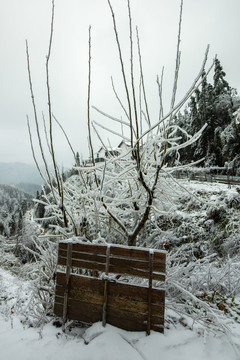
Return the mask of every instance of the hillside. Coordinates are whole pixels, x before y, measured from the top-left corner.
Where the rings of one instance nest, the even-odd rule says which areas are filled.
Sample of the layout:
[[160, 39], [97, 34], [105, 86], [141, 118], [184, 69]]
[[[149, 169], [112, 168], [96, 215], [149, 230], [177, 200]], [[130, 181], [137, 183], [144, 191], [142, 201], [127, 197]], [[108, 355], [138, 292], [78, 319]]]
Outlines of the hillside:
[[[150, 360], [157, 359], [160, 353], [167, 358], [219, 360], [239, 359], [240, 344], [239, 335], [240, 328], [239, 247], [240, 191], [238, 187], [224, 184], [180, 180], [182, 186], [188, 188], [192, 195], [180, 194], [176, 200], [176, 211], [169, 217], [159, 217], [159, 230], [153, 232], [146, 246], [154, 248], [164, 248], [168, 250], [167, 261], [165, 333], [161, 334], [153, 332], [147, 338], [143, 332], [128, 332], [109, 325], [104, 329], [99, 322], [88, 328], [82, 324], [78, 327], [71, 323], [64, 327], [55, 327], [58, 323], [52, 313], [53, 296], [55, 288], [54, 276], [57, 253], [57, 242], [54, 238], [50, 239], [35, 237], [34, 243], [38, 250], [35, 254], [38, 261], [22, 262], [20, 257], [12, 253], [13, 243], [9, 244], [0, 235], [0, 292], [4, 301], [0, 302], [0, 334], [4, 342], [10, 345], [3, 348], [3, 359], [17, 358], [17, 352], [21, 352], [20, 359], [26, 358], [27, 353], [36, 351], [38, 355], [34, 359], [46, 358], [54, 353], [60, 359], [64, 359], [67, 353], [73, 359], [78, 359], [80, 350], [82, 359], [119, 359]], [[36, 223], [31, 219], [27, 219], [28, 229]], [[11, 348], [10, 343], [17, 343], [16, 347]]]
[[23, 216], [32, 204], [32, 197], [28, 194], [27, 194], [22, 191], [10, 186], [6, 185], [0, 185], [0, 235], [10, 236], [15, 235], [19, 233], [22, 227]]

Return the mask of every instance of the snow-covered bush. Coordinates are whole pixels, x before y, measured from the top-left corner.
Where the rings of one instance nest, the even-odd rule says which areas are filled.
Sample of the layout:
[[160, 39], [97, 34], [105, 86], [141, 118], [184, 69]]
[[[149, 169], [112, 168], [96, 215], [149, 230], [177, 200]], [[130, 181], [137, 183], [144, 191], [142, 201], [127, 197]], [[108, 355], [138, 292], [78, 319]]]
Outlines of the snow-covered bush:
[[26, 212], [32, 204], [32, 198], [31, 196], [16, 188], [6, 185], [0, 185], [0, 235], [4, 235], [8, 237], [10, 236], [17, 235], [21, 231], [23, 218]]
[[[177, 104], [176, 96], [180, 59], [180, 43], [182, 12], [182, 1], [179, 22], [179, 29], [174, 78], [174, 83], [170, 108], [167, 113], [163, 115], [162, 92], [162, 82], [158, 78], [159, 108], [159, 119], [154, 121], [151, 117], [151, 110], [148, 103], [142, 67], [142, 59], [138, 30], [134, 39], [130, 2], [128, 0], [128, 11], [130, 42], [130, 72], [126, 68], [113, 9], [110, 1], [107, 2], [112, 16], [114, 33], [116, 40], [117, 50], [120, 61], [120, 71], [125, 91], [125, 98], [120, 99], [113, 83], [113, 89], [120, 106], [122, 116], [117, 118], [95, 107], [92, 107], [105, 118], [110, 119], [112, 125], [104, 125], [94, 122], [92, 124], [93, 128], [100, 140], [103, 148], [108, 155], [104, 162], [95, 161], [91, 132], [90, 106], [91, 64], [91, 32], [89, 28], [89, 76], [88, 99], [88, 120], [90, 159], [90, 166], [81, 166], [66, 134], [63, 130], [74, 156], [75, 168], [75, 175], [66, 180], [61, 176], [55, 157], [52, 131], [47, 139], [48, 146], [51, 150], [52, 163], [54, 170], [54, 177], [50, 176], [49, 167], [46, 161], [38, 121], [35, 103], [33, 100], [35, 120], [40, 149], [46, 172], [45, 177], [38, 166], [32, 142], [33, 154], [39, 169], [45, 181], [45, 191], [39, 201], [45, 205], [45, 219], [50, 220], [55, 233], [68, 237], [73, 235], [78, 236], [85, 236], [91, 241], [99, 233], [108, 240], [132, 245], [141, 244], [150, 236], [151, 229], [157, 228], [157, 217], [162, 214], [166, 215], [173, 212], [175, 200], [182, 188], [178, 188], [176, 180], [171, 175], [175, 168], [168, 168], [168, 163], [179, 157], [179, 150], [185, 148], [198, 140], [205, 127], [204, 123], [199, 131], [190, 136], [186, 130], [176, 125], [175, 119], [180, 109], [188, 100], [204, 79], [203, 75], [208, 53], [207, 49], [200, 72], [187, 92]], [[102, 127], [111, 134], [118, 135], [121, 141], [125, 145], [120, 152], [109, 151], [109, 146], [105, 144], [99, 132]], [[51, 130], [54, 119], [61, 126], [52, 113], [49, 78], [47, 77], [49, 116], [49, 125]], [[28, 51], [27, 46], [27, 54], [30, 86], [32, 98], [34, 100]], [[47, 74], [50, 58], [53, 32], [51, 32], [51, 39], [46, 64]], [[138, 51], [138, 59], [134, 59], [133, 52], [134, 45]], [[135, 78], [140, 78], [140, 88], [135, 83]], [[52, 22], [54, 17], [54, 7], [53, 5]], [[29, 127], [30, 139], [32, 140], [31, 132]]]
[[29, 300], [25, 307], [23, 315], [25, 316], [25, 322], [30, 326], [40, 326], [49, 321], [49, 317], [53, 315], [53, 310], [55, 287], [55, 279], [57, 263], [57, 248], [58, 246], [56, 242], [49, 239], [37, 238], [33, 240], [35, 246], [33, 251], [31, 243], [31, 247], [25, 249], [35, 258], [35, 262], [25, 264], [21, 269], [20, 276], [31, 281], [31, 295], [29, 296]]
[[213, 207], [208, 208], [207, 213], [207, 218], [214, 221], [214, 223], [218, 223], [224, 220], [226, 216], [226, 211], [224, 207], [223, 206]]
[[222, 333], [231, 338], [231, 328], [236, 320], [240, 321], [240, 306], [237, 299], [235, 303], [235, 297], [240, 295], [240, 283], [239, 279], [240, 271], [240, 266], [237, 257], [229, 259], [226, 261], [221, 260], [214, 254], [208, 255], [201, 259], [197, 259], [194, 255], [194, 246], [184, 245], [176, 251], [172, 251], [168, 256], [166, 290], [166, 294], [167, 298], [166, 303], [167, 308], [171, 309], [183, 316], [183, 314], [192, 319], [192, 326], [196, 323], [202, 324], [204, 328], [217, 334]]
[[[137, 67], [133, 60], [133, 36], [131, 10], [129, 2], [128, 10], [130, 37], [130, 71], [126, 70], [111, 2], [107, 1], [113, 18], [113, 24], [126, 98], [120, 100], [113, 83], [114, 94], [119, 102], [122, 113], [118, 118], [95, 108], [104, 118], [111, 119], [114, 126], [93, 123], [94, 130], [99, 137], [103, 147], [111, 155], [102, 162], [95, 161], [91, 133], [90, 104], [91, 64], [91, 34], [89, 29], [89, 61], [88, 120], [90, 159], [89, 166], [81, 165], [64, 130], [64, 133], [72, 151], [75, 164], [74, 174], [67, 179], [62, 176], [55, 158], [52, 133], [46, 135], [55, 176], [50, 175], [49, 168], [45, 156], [39, 129], [35, 103], [33, 102], [37, 132], [42, 159], [45, 165], [46, 175], [42, 174], [45, 184], [42, 196], [38, 201], [43, 204], [45, 221], [49, 221], [48, 233], [66, 238], [83, 236], [92, 242], [99, 235], [108, 242], [113, 242], [169, 249], [166, 289], [167, 293], [167, 307], [181, 314], [191, 315], [193, 322], [198, 321], [206, 328], [223, 331], [228, 334], [224, 314], [219, 308], [215, 299], [237, 295], [239, 291], [239, 285], [236, 280], [239, 270], [237, 262], [226, 261], [222, 264], [217, 260], [216, 251], [223, 253], [226, 236], [231, 237], [234, 231], [226, 220], [227, 216], [226, 204], [222, 199], [222, 208], [214, 202], [219, 194], [203, 190], [191, 191], [189, 184], [183, 184], [172, 176], [175, 170], [181, 168], [179, 155], [179, 151], [190, 146], [200, 138], [205, 125], [193, 135], [189, 135], [186, 130], [176, 124], [175, 119], [180, 109], [188, 100], [204, 79], [204, 70], [207, 59], [207, 51], [200, 71], [189, 90], [176, 105], [175, 101], [180, 60], [180, 42], [181, 14], [180, 19], [173, 92], [169, 111], [163, 115], [162, 98], [162, 83], [158, 82], [158, 89], [160, 96], [159, 121], [152, 121], [144, 83], [140, 43], [137, 35], [136, 47], [139, 55]], [[37, 325], [51, 313], [57, 242], [32, 239], [35, 247], [27, 249], [38, 261], [39, 275], [34, 281], [33, 295], [28, 307], [27, 317], [35, 318]], [[109, 146], [105, 144], [99, 133], [101, 127], [119, 137], [125, 146], [120, 153], [109, 152]], [[49, 115], [49, 125], [51, 130], [54, 119], [51, 103], [49, 77], [47, 77]], [[46, 66], [48, 76], [48, 71], [53, 33], [52, 32]], [[31, 75], [28, 55], [29, 76], [32, 100], [34, 96], [31, 84]], [[135, 78], [140, 78], [140, 87], [135, 85]], [[209, 165], [216, 160], [209, 158]], [[197, 165], [191, 162], [188, 167]], [[34, 146], [31, 142], [35, 159]], [[177, 165], [169, 167], [169, 163]], [[229, 205], [228, 210], [234, 208]], [[222, 304], [226, 307], [226, 301]]]

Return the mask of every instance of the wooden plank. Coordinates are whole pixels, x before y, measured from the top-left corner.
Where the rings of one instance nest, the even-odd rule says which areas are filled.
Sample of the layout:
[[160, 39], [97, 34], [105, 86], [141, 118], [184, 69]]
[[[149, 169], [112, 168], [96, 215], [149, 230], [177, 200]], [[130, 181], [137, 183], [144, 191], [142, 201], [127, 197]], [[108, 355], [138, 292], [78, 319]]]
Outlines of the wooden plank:
[[108, 323], [113, 326], [123, 329], [127, 331], [144, 331], [146, 330], [146, 326], [144, 322], [138, 322], [134, 319], [127, 318], [123, 318], [118, 316], [113, 316], [112, 314], [108, 313], [108, 317], [107, 322]]
[[[147, 303], [148, 299], [148, 288], [142, 286], [126, 284], [118, 282], [114, 283], [115, 282], [110, 282], [109, 285], [109, 292], [113, 295], [123, 297], [130, 297], [137, 300], [139, 299], [142, 300]], [[164, 290], [153, 289], [152, 292], [152, 301], [157, 304], [163, 301], [165, 294]]]
[[159, 324], [152, 324], [151, 326], [151, 330], [153, 330], [157, 332], [164, 333], [164, 321], [163, 319], [163, 323]]
[[[103, 263], [98, 263], [96, 262], [94, 263], [90, 261], [72, 259], [72, 267], [80, 268], [84, 269], [88, 269], [90, 270], [104, 272], [105, 268], [105, 264]], [[66, 266], [66, 260], [65, 256], [64, 258], [60, 256], [58, 259], [58, 265], [61, 265]]]
[[156, 315], [152, 316], [151, 323], [151, 329], [153, 325], [157, 325], [160, 324], [164, 325], [164, 316], [154, 316]]
[[133, 299], [129, 297], [127, 298], [128, 297], [112, 296], [109, 292], [108, 299], [108, 312], [110, 309], [123, 310], [128, 311], [134, 313], [142, 313], [146, 314], [148, 309], [147, 305], [144, 301]]
[[[95, 290], [93, 291], [99, 292], [103, 294], [103, 283], [101, 279], [84, 276], [82, 275], [72, 274], [70, 280], [70, 291], [78, 291], [77, 289], [93, 287], [91, 288]], [[56, 282], [59, 287], [64, 286], [64, 275], [66, 275], [62, 272], [57, 272]]]
[[[148, 261], [149, 253], [149, 249], [134, 248], [128, 247], [119, 246], [111, 245], [110, 252], [111, 256], [124, 257], [139, 259]], [[107, 245], [100, 245], [80, 243], [73, 244], [72, 245], [72, 251], [78, 253], [78, 252], [82, 253], [100, 255], [106, 255], [106, 249]], [[154, 253], [154, 261], [159, 262], [166, 263], [166, 252], [158, 250], [152, 250]], [[59, 244], [59, 250], [65, 250], [66, 252], [67, 247], [67, 243], [61, 242]]]
[[[97, 322], [102, 320], [102, 305], [98, 305], [86, 303], [80, 303], [75, 301], [71, 299], [69, 299], [68, 314], [68, 319], [71, 320], [84, 321], [82, 322], [92, 323]], [[55, 303], [54, 309], [55, 313], [57, 316], [61, 316], [61, 310], [63, 306], [61, 304]]]
[[[87, 302], [90, 304], [94, 304], [103, 305], [103, 301], [104, 299], [103, 294], [98, 294], [100, 293], [95, 292], [91, 289], [82, 289], [82, 291], [77, 291], [74, 289], [70, 292], [69, 297], [69, 299], [75, 300], [81, 302]], [[55, 301], [60, 302], [62, 302], [62, 296], [60, 292], [57, 292], [55, 296]]]
[[[72, 274], [70, 281], [70, 290], [71, 296], [76, 296], [76, 298], [81, 295], [81, 291], [93, 289], [94, 292], [98, 293], [103, 296], [103, 280], [98, 278], [94, 278], [88, 277], [81, 275]], [[141, 286], [122, 283], [116, 282], [109, 282], [108, 287], [109, 285], [109, 290], [112, 296], [117, 296], [136, 299], [137, 300], [142, 300], [147, 303], [147, 288]], [[57, 272], [57, 281], [56, 294], [63, 295], [64, 287], [65, 274], [61, 272]], [[159, 299], [158, 294], [156, 294], [156, 301], [160, 300]]]
[[[148, 309], [148, 304], [142, 300], [138, 298], [131, 298], [130, 296], [124, 297], [113, 295], [109, 292], [108, 299], [108, 309], [111, 308], [120, 309], [130, 311], [134, 313], [136, 312], [143, 313], [147, 313]], [[82, 289], [78, 290], [72, 289], [69, 295], [69, 299], [79, 301], [79, 303], [83, 302], [87, 302], [91, 304], [103, 305], [103, 294], [95, 292], [91, 289]], [[152, 315], [157, 316], [164, 317], [164, 304], [152, 304]], [[63, 301], [63, 291], [58, 291], [57, 289], [55, 298], [55, 302], [62, 303]]]
[[[111, 246], [110, 251], [110, 258], [109, 273], [123, 274], [148, 278], [148, 261], [146, 261], [146, 255], [150, 252], [147, 250], [141, 250], [130, 248], [131, 249]], [[90, 269], [96, 271], [104, 272], [106, 257], [103, 251], [108, 247], [105, 245], [99, 246], [101, 245], [81, 244], [73, 244], [73, 246], [79, 250], [83, 248], [84, 250], [91, 249], [91, 253], [73, 251], [72, 267], [75, 267], [85, 269]], [[166, 254], [164, 253], [154, 252], [153, 267], [153, 280], [164, 281], [165, 279], [166, 263], [165, 265]], [[67, 254], [66, 249], [64, 250], [60, 248], [58, 260], [58, 264], [66, 266], [67, 258]], [[136, 258], [125, 258], [119, 256], [130, 256], [131, 254], [138, 257]], [[60, 243], [61, 245], [66, 247], [67, 243]], [[143, 259], [140, 259], [141, 255]]]
[[[111, 264], [114, 265], [118, 265], [125, 264], [129, 266], [141, 269], [147, 269], [148, 267], [148, 260], [144, 258], [145, 259], [134, 258], [122, 256], [117, 256], [113, 254], [111, 254]], [[106, 256], [102, 254], [89, 253], [77, 251], [72, 251], [72, 258], [75, 259], [86, 260], [91, 262], [104, 263], [106, 262]], [[165, 270], [165, 259], [166, 258], [162, 257], [158, 259], [155, 254], [153, 262], [153, 270], [155, 271], [164, 272]], [[63, 258], [67, 258], [67, 251], [62, 249], [59, 249], [59, 254], [58, 252], [59, 257]]]
[[[131, 313], [127, 312], [117, 311], [119, 310], [113, 311], [109, 310], [107, 313], [107, 323], [120, 328], [130, 331], [146, 331], [146, 316], [139, 317], [133, 317]], [[91, 306], [87, 303], [82, 303], [80, 304], [69, 299], [68, 319], [75, 320], [84, 322], [89, 323], [93, 323], [101, 320], [102, 312], [102, 306]], [[151, 329], [159, 332], [163, 332], [164, 328], [164, 318], [152, 318]], [[62, 317], [63, 309], [63, 304], [55, 303], [54, 308], [54, 312], [57, 316]]]
[[61, 317], [62, 319], [63, 309], [63, 304], [60, 304], [55, 302], [54, 305], [54, 313], [57, 317]]
[[[147, 314], [139, 314], [136, 316], [133, 315], [137, 315], [130, 312], [109, 310], [107, 314], [107, 323], [111, 324], [111, 325], [130, 331], [146, 331], [147, 321]], [[164, 322], [164, 318], [157, 318], [159, 319], [154, 319], [151, 324], [151, 330], [153, 330], [163, 332]], [[155, 321], [158, 320], [158, 322]]]
[[[94, 304], [86, 302], [80, 302], [69, 298], [69, 308], [68, 310], [72, 312], [70, 315], [68, 314], [69, 319], [74, 320], [81, 320], [87, 322], [100, 321], [102, 316], [102, 304]], [[141, 322], [145, 324], [142, 330], [146, 330], [147, 317], [147, 313], [142, 313], [129, 311], [125, 309], [120, 309], [111, 305], [109, 305], [107, 313], [107, 322], [110, 323], [110, 318], [114, 317], [122, 319], [129, 319], [133, 323], [137, 323]], [[57, 297], [55, 302], [54, 309], [54, 313], [58, 316], [62, 317], [63, 305], [63, 297]], [[151, 325], [151, 330], [155, 326], [164, 324], [164, 316], [152, 316]], [[83, 313], [87, 313], [85, 315], [83, 320]], [[77, 309], [70, 309], [72, 307]], [[92, 312], [94, 314], [92, 317]], [[95, 319], [97, 315], [97, 320]]]
[[[115, 257], [115, 256], [111, 254], [111, 264], [120, 266], [121, 264], [123, 265], [127, 265], [134, 268], [145, 269], [149, 268], [148, 267], [148, 261], [145, 260], [126, 257]], [[95, 262], [100, 263], [106, 263], [106, 256], [101, 254], [89, 253], [72, 251], [72, 257], [73, 259], [86, 260], [95, 263]], [[67, 251], [65, 250], [61, 250], [60, 248], [59, 252], [59, 256], [66, 259], [67, 257]], [[157, 269], [156, 269], [156, 271], [162, 271]], [[159, 264], [158, 262], [157, 265]]]
[[152, 292], [152, 304], [164, 304], [165, 302], [165, 290], [161, 289], [153, 289]]
[[[112, 273], [122, 275], [127, 275], [140, 277], [148, 279], [149, 273], [147, 269], [141, 270], [143, 269], [138, 269], [127, 265], [125, 264], [121, 265], [121, 260], [119, 264], [120, 265], [114, 265], [110, 264], [109, 268], [109, 272]], [[153, 274], [153, 278], [154, 280], [163, 281], [165, 280], [165, 274], [161, 272], [154, 272]]]
[[[109, 282], [109, 290], [112, 296], [131, 297], [132, 299], [141, 300], [147, 303], [148, 299], [148, 288], [142, 286], [122, 283], [120, 282]], [[73, 291], [78, 292], [85, 288], [91, 288], [95, 291], [103, 295], [103, 280], [98, 278], [94, 278], [88, 277], [81, 275], [72, 274], [70, 280], [70, 292], [72, 293]], [[161, 289], [152, 289], [152, 304], [157, 304], [164, 303], [165, 291]], [[56, 279], [57, 285], [56, 290], [57, 294], [61, 295], [60, 291], [64, 286], [65, 277], [65, 273], [58, 271]]]
[[[111, 246], [111, 255], [115, 255], [116, 256], [133, 258], [140, 259], [144, 259], [147, 261], [148, 261], [149, 253], [149, 249], [136, 248], [126, 247], [115, 246]], [[153, 250], [156, 257], [156, 260], [161, 261], [161, 260], [165, 261], [166, 257], [166, 253], [158, 250]]]
[[[132, 248], [123, 248], [115, 246], [110, 246], [110, 262], [109, 271], [110, 273], [123, 274], [148, 278], [148, 262], [149, 250], [136, 249]], [[104, 266], [106, 259], [104, 252], [108, 247], [105, 245], [79, 244], [73, 244], [72, 266], [85, 269], [91, 269], [97, 271], [104, 271]], [[153, 268], [153, 279], [161, 281], [165, 281], [166, 259], [166, 253], [158, 251], [154, 251]], [[58, 263], [66, 266], [66, 255], [67, 257], [66, 247], [67, 243], [60, 243]], [[131, 258], [131, 256], [135, 256], [135, 258]], [[62, 248], [64, 245], [65, 249]]]
[[[109, 282], [109, 289], [111, 296], [116, 296], [130, 298], [135, 299], [136, 301], [140, 300], [146, 303], [148, 302], [148, 288], [142, 286], [122, 283], [120, 282]], [[103, 280], [97, 278], [93, 278], [80, 275], [72, 274], [70, 279], [70, 283], [69, 285], [71, 294], [75, 294], [77, 299], [79, 292], [81, 294], [82, 289], [92, 289], [92, 291], [103, 295]], [[156, 304], [156, 305], [164, 303], [165, 295], [165, 291], [161, 289], [152, 289], [152, 304]], [[64, 288], [65, 274], [58, 271], [56, 279], [57, 283], [56, 290], [56, 294], [63, 296]]]
[[[133, 267], [126, 265], [126, 262], [121, 265], [121, 260], [120, 260], [118, 265], [114, 265], [110, 264], [109, 267], [109, 272], [112, 273], [122, 275], [128, 275], [142, 277], [147, 279], [149, 275], [148, 270], [137, 269]], [[90, 261], [72, 259], [72, 267], [80, 268], [85, 269], [96, 271], [104, 272], [105, 268], [105, 264], [103, 263], [92, 262]], [[153, 279], [159, 281], [164, 281], [165, 279], [165, 273], [160, 271], [164, 269], [165, 265], [161, 266], [163, 265], [159, 266], [159, 268], [160, 272], [153, 272]], [[58, 264], [61, 265], [66, 266], [67, 259], [60, 256], [58, 259]], [[111, 263], [112, 261], [114, 259], [111, 259]]]
[[146, 330], [146, 314], [135, 314], [125, 311], [109, 310], [107, 314], [107, 323], [125, 330], [132, 331], [142, 331]]
[[[100, 254], [105, 255], [106, 253], [106, 245], [100, 245], [86, 243], [73, 243], [72, 246], [72, 251], [78, 251], [82, 252]], [[59, 249], [67, 249], [67, 242], [60, 242], [59, 245]]]
[[[114, 257], [112, 254], [110, 260], [110, 265], [121, 268], [121, 266], [124, 268], [129, 268], [129, 271], [131, 271], [131, 269], [140, 269], [148, 271], [149, 270], [148, 265], [149, 264], [148, 261], [136, 259], [134, 258]], [[153, 261], [153, 271], [158, 272], [164, 272], [165, 270], [165, 263], [163, 262], [157, 262]]]
[[160, 317], [164, 317], [165, 309], [165, 305], [164, 303], [161, 303], [157, 304], [152, 304], [152, 318], [154, 318], [154, 316]]
[[[106, 261], [106, 254], [99, 254], [76, 251], [72, 251], [72, 258], [74, 259], [78, 259], [85, 260], [93, 262], [105, 263]], [[59, 256], [66, 258], [67, 257], [67, 253], [65, 249], [59, 249]]]
[[[147, 323], [147, 314], [139, 314], [121, 310], [119, 311], [116, 309], [109, 309], [108, 313], [107, 314], [107, 323], [111, 324], [111, 325], [130, 331], [146, 331]], [[150, 329], [163, 332], [164, 322], [164, 317], [154, 317], [153, 319], [152, 317], [151, 325]]]
[[[144, 317], [144, 319], [146, 318], [147, 314], [147, 304], [137, 302], [135, 307], [133, 301], [131, 305], [131, 301], [127, 302], [120, 298], [112, 297], [109, 296], [109, 302], [107, 307], [108, 309], [108, 313], [111, 312], [109, 313], [115, 312], [124, 315], [128, 314], [129, 317], [134, 318], [140, 318]], [[76, 304], [77, 307], [81, 307], [86, 305], [84, 304], [89, 304], [90, 307], [90, 304], [94, 308], [97, 306], [102, 306], [103, 301], [99, 302], [99, 297], [94, 299], [89, 300], [84, 297], [80, 299], [74, 299], [69, 297], [69, 305]], [[55, 299], [55, 303], [63, 305], [64, 303], [64, 298], [61, 296], [56, 296]], [[157, 318], [159, 317], [158, 315]]]

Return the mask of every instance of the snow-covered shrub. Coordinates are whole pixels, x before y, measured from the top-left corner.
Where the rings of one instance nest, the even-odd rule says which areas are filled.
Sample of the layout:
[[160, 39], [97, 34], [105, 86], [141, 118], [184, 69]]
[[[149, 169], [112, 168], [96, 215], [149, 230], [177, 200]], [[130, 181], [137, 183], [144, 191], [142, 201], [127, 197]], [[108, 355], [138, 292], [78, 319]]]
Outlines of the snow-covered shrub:
[[[74, 174], [67, 179], [62, 176], [55, 158], [52, 134], [46, 134], [55, 175], [51, 176], [46, 161], [39, 131], [37, 115], [35, 119], [39, 144], [47, 176], [43, 177], [46, 183], [40, 201], [44, 207], [44, 216], [49, 225], [48, 229], [49, 233], [61, 235], [62, 237], [83, 236], [93, 242], [98, 233], [107, 241], [133, 245], [152, 246], [158, 248], [169, 248], [166, 288], [167, 294], [167, 306], [180, 314], [188, 314], [195, 321], [202, 323], [206, 329], [228, 333], [225, 322], [224, 312], [219, 309], [216, 302], [216, 290], [222, 296], [232, 296], [239, 291], [239, 285], [236, 280], [239, 270], [237, 263], [218, 262], [213, 250], [223, 245], [225, 236], [230, 235], [231, 229], [220, 229], [227, 226], [225, 207], [214, 204], [217, 195], [204, 190], [197, 190], [193, 197], [188, 184], [184, 187], [171, 175], [181, 167], [179, 161], [179, 151], [190, 146], [199, 139], [206, 125], [192, 136], [176, 124], [175, 119], [181, 108], [204, 80], [203, 76], [207, 58], [207, 52], [198, 76], [187, 93], [178, 104], [175, 104], [180, 57], [180, 35], [177, 49], [175, 77], [171, 105], [168, 113], [163, 116], [161, 92], [161, 85], [158, 81], [160, 98], [159, 121], [152, 120], [145, 90], [141, 59], [141, 49], [137, 40], [139, 57], [137, 67], [133, 61], [132, 47], [133, 43], [130, 5], [129, 12], [131, 57], [131, 68], [126, 73], [113, 10], [109, 1], [118, 49], [126, 97], [120, 100], [113, 85], [114, 92], [119, 102], [121, 113], [118, 118], [95, 108], [97, 112], [103, 115], [108, 121], [107, 126], [93, 122], [94, 128], [106, 152], [111, 155], [102, 162], [95, 161], [91, 135], [90, 100], [88, 97], [88, 119], [90, 158], [88, 165], [80, 164], [68, 139], [75, 163]], [[33, 239], [34, 247], [28, 250], [36, 259], [40, 275], [35, 279], [31, 300], [27, 308], [27, 316], [35, 320], [35, 325], [45, 321], [52, 308], [57, 241]], [[99, 133], [101, 127], [119, 137], [125, 145], [120, 153], [108, 152], [109, 146], [105, 144]], [[89, 95], [90, 97], [91, 71], [90, 65], [91, 55], [91, 35], [89, 29]], [[53, 122], [51, 99], [48, 91], [49, 123], [51, 129]], [[208, 156], [209, 165], [216, 163], [216, 155]], [[141, 79], [139, 88], [134, 85], [135, 78]], [[51, 49], [51, 42], [47, 62], [47, 75]], [[218, 112], [222, 111], [222, 103], [229, 99], [222, 99]], [[175, 168], [169, 168], [168, 163], [175, 164]], [[49, 77], [47, 76], [47, 85], [50, 90]], [[31, 79], [30, 67], [28, 66], [30, 83]], [[225, 133], [226, 137], [230, 136], [231, 131]], [[197, 151], [198, 155], [199, 160], [202, 153]], [[30, 86], [32, 99], [34, 95]], [[190, 166], [197, 165], [191, 162]], [[198, 202], [198, 197], [203, 198]]]
[[205, 329], [212, 331], [216, 334], [222, 332], [229, 337], [231, 333], [230, 328], [233, 325], [236, 318], [239, 320], [239, 307], [234, 301], [235, 297], [240, 295], [240, 283], [239, 279], [240, 273], [240, 264], [236, 257], [225, 261], [219, 260], [215, 253], [199, 259], [194, 256], [194, 246], [184, 245], [177, 250], [172, 251], [168, 256], [167, 268], [166, 291], [166, 307], [173, 310], [181, 315], [185, 315], [192, 318], [192, 327], [196, 321], [203, 325]]
[[4, 269], [11, 269], [12, 272], [16, 274], [18, 273], [21, 262], [17, 256], [15, 254], [15, 245], [11, 244], [10, 245], [7, 241], [7, 239], [6, 237], [4, 241], [0, 243], [0, 267], [2, 267]]
[[21, 230], [22, 226], [22, 222], [24, 215], [29, 208], [32, 204], [32, 198], [31, 196], [16, 188], [6, 185], [0, 185], [0, 235], [4, 235], [8, 237], [18, 234]]
[[[115, 20], [114, 9], [108, 0], [109, 9], [112, 16], [114, 32], [120, 64], [119, 70], [125, 90], [121, 100], [113, 83], [113, 94], [118, 100], [120, 112], [119, 117], [113, 116], [95, 107], [92, 108], [107, 119], [107, 125], [90, 120], [91, 50], [91, 32], [89, 28], [89, 56], [88, 127], [89, 148], [90, 158], [88, 162], [81, 164], [65, 132], [53, 114], [50, 92], [48, 90], [49, 124], [51, 130], [54, 120], [60, 126], [72, 151], [75, 164], [74, 175], [66, 180], [59, 170], [54, 151], [53, 133], [45, 133], [53, 167], [53, 177], [49, 169], [45, 155], [35, 102], [33, 102], [38, 141], [42, 158], [45, 165], [46, 174], [42, 175], [45, 181], [45, 192], [40, 200], [45, 206], [45, 218], [52, 220], [52, 231], [65, 236], [85, 236], [90, 240], [94, 239], [99, 232], [109, 241], [114, 241], [127, 244], [131, 246], [143, 243], [150, 234], [148, 229], [155, 228], [156, 218], [162, 214], [171, 214], [174, 209], [174, 203], [178, 190], [178, 185], [171, 175], [174, 170], [168, 167], [169, 162], [176, 164], [178, 170], [179, 150], [191, 145], [199, 139], [206, 125], [202, 124], [200, 129], [193, 134], [189, 135], [186, 130], [177, 125], [175, 120], [180, 110], [203, 81], [203, 76], [209, 48], [207, 48], [200, 71], [187, 92], [177, 104], [176, 97], [180, 58], [180, 42], [182, 11], [182, 5], [180, 9], [178, 42], [171, 103], [168, 111], [163, 115], [161, 83], [158, 78], [156, 92], [160, 95], [158, 120], [153, 114], [148, 104], [145, 86], [139, 37], [134, 38], [130, 2], [127, 7], [129, 24], [131, 66], [127, 70], [118, 36], [118, 30]], [[103, 162], [95, 160], [91, 130], [95, 131], [107, 156]], [[100, 133], [102, 128], [110, 134], [116, 134], [123, 145], [120, 151], [115, 151], [111, 144], [106, 144]], [[46, 65], [47, 75], [47, 88], [50, 89], [48, 69], [52, 44], [52, 40], [49, 44], [49, 52]], [[34, 98], [31, 77], [28, 49], [27, 45], [28, 72], [32, 99]], [[138, 50], [138, 57], [133, 57], [133, 46]], [[134, 83], [136, 78], [141, 79], [139, 87]], [[52, 22], [54, 18], [54, 5], [52, 11]], [[29, 126], [30, 141], [32, 141], [31, 131]]]
[[25, 321], [28, 325], [35, 326], [39, 326], [49, 321], [51, 319], [48, 317], [53, 315], [53, 310], [55, 287], [55, 278], [57, 263], [57, 248], [58, 246], [57, 242], [47, 238], [38, 238], [33, 240], [35, 246], [33, 251], [32, 247], [27, 249], [35, 259], [35, 263], [28, 263], [23, 266], [21, 270], [21, 276], [27, 279], [31, 279], [31, 296], [29, 297], [29, 301], [24, 310]]
[[37, 240], [38, 235], [41, 233], [41, 229], [39, 225], [34, 221], [33, 220], [33, 210], [28, 210], [30, 211], [27, 211], [23, 218], [21, 231], [17, 238], [16, 248], [15, 249], [15, 253], [23, 264], [31, 261], [35, 261], [35, 259], [33, 255], [29, 251], [29, 249], [34, 250], [36, 249], [35, 243]]
[[222, 221], [226, 218], [226, 211], [224, 207], [222, 206], [215, 207], [213, 206], [209, 208], [208, 207], [207, 214], [207, 218], [214, 221], [214, 223], [218, 223]]
[[223, 242], [221, 248], [222, 252], [225, 257], [234, 257], [240, 254], [240, 235], [239, 233], [231, 236]]
[[240, 193], [237, 191], [233, 191], [228, 194], [228, 197], [225, 198], [225, 203], [226, 203], [228, 208], [239, 209], [240, 209]]

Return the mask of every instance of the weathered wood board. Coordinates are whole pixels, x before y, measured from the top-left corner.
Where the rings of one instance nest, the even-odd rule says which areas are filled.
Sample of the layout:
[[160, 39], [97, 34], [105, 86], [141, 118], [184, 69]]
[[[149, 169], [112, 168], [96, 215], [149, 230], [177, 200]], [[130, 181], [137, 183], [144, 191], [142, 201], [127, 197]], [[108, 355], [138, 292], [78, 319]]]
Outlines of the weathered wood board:
[[[146, 330], [149, 334], [150, 329], [157, 331], [163, 332], [164, 326], [164, 318], [165, 294], [164, 290], [152, 287], [152, 280], [156, 280], [161, 282], [165, 280], [166, 253], [165, 252], [136, 248], [78, 243], [61, 242], [59, 245], [58, 264], [66, 267], [66, 272], [57, 272], [56, 289], [54, 311], [57, 316], [74, 320], [91, 323], [103, 320], [103, 308], [105, 303], [105, 321], [110, 324], [131, 331], [142, 331]], [[127, 281], [133, 277], [140, 277], [144, 279], [148, 279], [147, 286], [141, 286], [123, 282], [124, 275], [128, 276]], [[70, 273], [69, 277], [69, 267], [82, 269], [88, 275]], [[89, 273], [96, 275], [89, 277]]]

